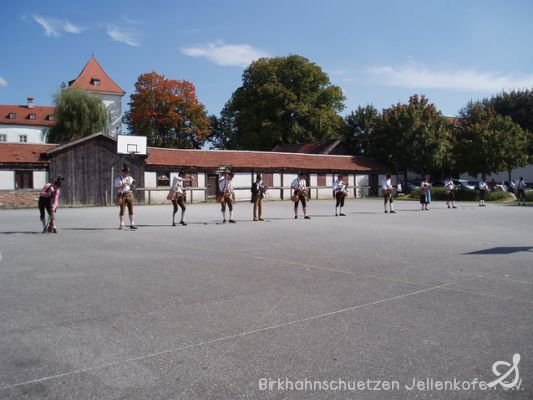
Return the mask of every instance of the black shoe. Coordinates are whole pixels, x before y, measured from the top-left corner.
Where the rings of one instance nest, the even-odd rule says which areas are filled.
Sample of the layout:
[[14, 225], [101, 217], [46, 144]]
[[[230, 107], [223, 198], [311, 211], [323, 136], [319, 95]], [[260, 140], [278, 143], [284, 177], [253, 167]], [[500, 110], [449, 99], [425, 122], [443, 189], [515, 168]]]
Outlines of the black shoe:
[[53, 228], [53, 232], [52, 230], [53, 233], [57, 233], [57, 228]]
[[338, 214], [341, 216], [347, 216], [343, 213]]
[[221, 222], [224, 224], [227, 222], [225, 219]]
[[337, 212], [336, 214], [335, 212], [335, 216], [338, 216]]
[[237, 222], [235, 220], [231, 219], [230, 218], [229, 223], [231, 223], [235, 224]]
[[385, 209], [384, 213], [388, 213], [387, 209], [386, 211]]
[[137, 230], [138, 229], [137, 226], [133, 225], [131, 225], [130, 228], [132, 230]]
[[258, 221], [264, 221], [264, 219], [263, 218], [259, 218]]
[[311, 219], [311, 217], [309, 216], [305, 216], [304, 219]]
[[43, 229], [42, 233], [46, 233], [48, 229], [48, 226], [45, 226]]
[[180, 224], [183, 226], [187, 226], [187, 225], [184, 221], [180, 221]]
[[393, 210], [391, 210], [390, 213], [397, 213]]
[[449, 209], [452, 207], [449, 205], [446, 207]]
[[295, 216], [294, 219], [298, 219], [298, 216]]
[[458, 207], [454, 206], [452, 208], [456, 209]]
[[172, 226], [175, 227], [176, 225], [175, 221], [174, 223], [173, 221]]

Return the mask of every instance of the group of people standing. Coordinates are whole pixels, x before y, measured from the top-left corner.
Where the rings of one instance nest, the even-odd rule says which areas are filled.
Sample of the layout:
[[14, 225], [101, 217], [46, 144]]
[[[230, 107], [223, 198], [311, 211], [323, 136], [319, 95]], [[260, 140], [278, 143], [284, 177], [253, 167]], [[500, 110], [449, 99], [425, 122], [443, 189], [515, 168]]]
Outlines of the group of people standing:
[[[125, 229], [124, 215], [127, 208], [131, 230], [137, 230], [134, 220], [134, 200], [135, 180], [131, 175], [128, 167], [125, 163], [120, 174], [113, 182], [117, 193], [114, 203], [119, 206], [119, 230]], [[59, 196], [63, 178], [59, 177], [54, 181], [47, 183], [40, 192], [38, 204], [43, 231], [57, 233], [55, 214], [59, 203]], [[218, 181], [217, 200], [221, 205], [222, 223], [236, 224], [233, 214], [233, 204], [235, 200], [235, 193], [233, 183], [233, 173], [226, 168]], [[167, 198], [173, 204], [172, 221], [172, 226], [176, 226], [176, 215], [181, 208], [179, 224], [183, 226], [188, 226], [184, 219], [186, 208], [186, 193], [184, 183], [194, 183], [194, 177], [189, 177], [181, 170], [178, 175], [174, 177]], [[305, 174], [301, 171], [291, 183], [291, 199], [294, 204], [294, 219], [298, 219], [299, 204], [301, 204], [304, 219], [311, 219], [307, 212], [307, 205], [310, 198], [310, 191]], [[256, 178], [251, 187], [251, 201], [253, 205], [253, 221], [264, 221], [263, 214], [263, 201], [269, 187], [263, 183], [261, 174], [257, 174]], [[348, 185], [340, 173], [332, 186], [332, 193], [335, 200], [335, 216], [345, 216], [343, 209], [345, 199], [348, 194]], [[394, 214], [393, 186], [391, 175], [387, 174], [383, 180], [381, 185], [384, 201], [384, 212]], [[428, 206], [431, 201], [432, 184], [427, 174], [420, 185], [420, 202], [422, 210], [429, 210]], [[458, 187], [450, 175], [444, 182], [447, 208], [456, 208], [455, 198]], [[484, 208], [489, 185], [482, 178], [478, 184], [480, 195], [479, 206]], [[525, 192], [526, 184], [522, 177], [516, 184], [517, 197], [520, 205], [525, 203]], [[49, 214], [46, 221], [45, 211]]]

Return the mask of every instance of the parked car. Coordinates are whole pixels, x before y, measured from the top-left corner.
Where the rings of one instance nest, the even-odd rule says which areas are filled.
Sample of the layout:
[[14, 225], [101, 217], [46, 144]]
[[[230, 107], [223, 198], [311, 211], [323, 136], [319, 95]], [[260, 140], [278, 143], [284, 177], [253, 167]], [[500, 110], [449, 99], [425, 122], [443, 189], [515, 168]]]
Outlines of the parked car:
[[473, 181], [466, 180], [462, 179], [454, 179], [454, 184], [459, 188], [457, 189], [470, 190], [475, 190], [477, 186], [477, 182]]

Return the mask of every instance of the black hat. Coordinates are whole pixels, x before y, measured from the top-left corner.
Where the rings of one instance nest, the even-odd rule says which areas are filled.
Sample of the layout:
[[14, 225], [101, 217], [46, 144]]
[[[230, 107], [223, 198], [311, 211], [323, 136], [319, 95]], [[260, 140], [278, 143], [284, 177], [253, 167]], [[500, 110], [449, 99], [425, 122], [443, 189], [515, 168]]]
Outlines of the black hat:
[[58, 176], [55, 181], [54, 184], [56, 186], [61, 186], [62, 182], [64, 179], [63, 177], [59, 176]]
[[128, 166], [126, 166], [128, 165], [124, 163], [123, 165], [122, 172], [128, 172], [130, 171]]

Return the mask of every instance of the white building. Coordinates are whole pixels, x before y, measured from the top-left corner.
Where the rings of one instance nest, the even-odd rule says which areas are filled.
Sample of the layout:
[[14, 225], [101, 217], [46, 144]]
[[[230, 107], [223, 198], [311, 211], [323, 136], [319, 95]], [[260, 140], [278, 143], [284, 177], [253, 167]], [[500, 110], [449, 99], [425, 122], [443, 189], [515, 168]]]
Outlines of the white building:
[[48, 106], [38, 106], [33, 104], [33, 98], [28, 96], [26, 105], [0, 105], [0, 143], [44, 143], [47, 130], [54, 125], [54, 114], [55, 108]]
[[101, 98], [108, 112], [108, 125], [106, 134], [114, 137], [122, 132], [122, 98], [125, 93], [106, 73], [94, 57], [91, 57], [77, 78], [69, 82], [69, 88], [82, 89], [87, 91]]

